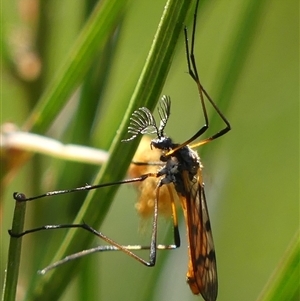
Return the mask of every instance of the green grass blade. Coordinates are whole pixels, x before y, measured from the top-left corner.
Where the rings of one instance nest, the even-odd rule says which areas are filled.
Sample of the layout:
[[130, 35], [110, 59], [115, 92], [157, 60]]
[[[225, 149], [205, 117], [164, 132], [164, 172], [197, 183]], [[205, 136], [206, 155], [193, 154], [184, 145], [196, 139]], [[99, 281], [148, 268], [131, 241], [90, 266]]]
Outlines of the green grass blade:
[[[17, 289], [20, 260], [22, 242], [22, 238], [11, 238], [9, 247], [8, 256], [7, 266], [5, 276], [5, 280], [3, 289], [2, 300], [5, 301], [12, 301], [16, 300], [16, 295]], [[22, 233], [24, 226], [25, 215], [26, 209], [26, 203], [22, 203], [16, 202], [15, 207], [12, 225], [11, 229], [13, 233]]]
[[112, 33], [127, 4], [127, 0], [119, 1], [114, 0], [110, 1], [99, 1], [93, 12], [81, 33], [63, 65], [56, 75], [52, 82], [47, 88], [24, 126], [25, 130], [30, 130], [34, 132], [43, 133], [49, 126], [61, 110], [64, 105], [83, 79], [84, 79], [89, 68], [93, 62], [99, 48], [104, 47]]
[[300, 268], [300, 233], [298, 230], [291, 242], [280, 263], [267, 283], [263, 291], [259, 297], [258, 297], [257, 301], [278, 301], [287, 300], [294, 301], [299, 300], [300, 292], [299, 276]]
[[[182, 32], [183, 24], [184, 20], [189, 8], [191, 1], [169, 1], [162, 16], [152, 47], [135, 91], [128, 105], [128, 109], [117, 133], [110, 149], [111, 159], [100, 171], [95, 180], [95, 183], [108, 182], [115, 181], [123, 178], [127, 169], [138, 142], [121, 145], [120, 140], [126, 136], [128, 121], [133, 109], [144, 105], [153, 109], [158, 99], [168, 72], [178, 38]], [[34, 292], [27, 297], [33, 300], [57, 300], [66, 287], [66, 283], [61, 281], [61, 279], [67, 279], [76, 274], [79, 262], [75, 261], [60, 268], [50, 272], [38, 279], [34, 286], [35, 288]], [[108, 210], [117, 187], [113, 187], [90, 192], [76, 218], [74, 223], [80, 223], [84, 220], [88, 220], [90, 224], [97, 228], [100, 225]], [[91, 235], [83, 235], [81, 231], [70, 231], [67, 235], [63, 243], [54, 258], [52, 263], [74, 252], [75, 247], [81, 249], [87, 248], [93, 238]], [[116, 170], [112, 175], [111, 170]], [[114, 168], [118, 165], [118, 171]]]

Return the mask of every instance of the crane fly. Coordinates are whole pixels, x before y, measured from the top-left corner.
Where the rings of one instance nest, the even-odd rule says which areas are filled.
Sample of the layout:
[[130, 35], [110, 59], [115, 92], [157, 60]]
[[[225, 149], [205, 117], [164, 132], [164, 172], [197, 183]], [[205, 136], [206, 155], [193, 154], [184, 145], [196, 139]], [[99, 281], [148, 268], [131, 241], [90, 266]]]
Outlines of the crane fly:
[[[132, 245], [123, 246], [119, 244], [105, 235], [86, 224], [48, 225], [26, 231], [16, 234], [9, 231], [10, 235], [14, 237], [20, 237], [26, 234], [43, 230], [67, 228], [81, 228], [88, 231], [102, 239], [110, 245], [96, 247], [70, 255], [40, 271], [42, 274], [66, 262], [95, 252], [112, 251], [122, 251], [147, 266], [155, 266], [157, 250], [177, 249], [180, 245], [180, 238], [175, 203], [176, 198], [180, 201], [183, 211], [187, 228], [189, 264], [188, 262], [187, 281], [191, 290], [196, 295], [201, 294], [205, 301], [216, 301], [218, 288], [216, 259], [202, 176], [202, 166], [199, 155], [193, 149], [209, 142], [227, 133], [231, 128], [228, 121], [205, 90], [200, 82], [194, 54], [194, 48], [197, 18], [198, 0], [195, 7], [191, 44], [189, 46], [187, 28], [184, 28], [185, 44], [188, 70], [189, 74], [197, 86], [203, 115], [205, 123], [192, 137], [182, 143], [175, 143], [166, 135], [164, 131], [170, 116], [171, 106], [171, 97], [163, 95], [158, 108], [160, 122], [158, 126], [152, 112], [144, 107], [135, 110], [132, 114], [127, 132], [132, 136], [122, 141], [130, 142], [140, 135], [155, 133], [156, 137], [150, 141], [150, 148], [154, 155], [142, 162], [135, 157], [130, 170], [133, 177], [122, 181], [97, 185], [87, 185], [73, 189], [54, 191], [30, 198], [21, 193], [14, 193], [15, 200], [20, 202], [33, 200], [49, 196], [128, 183], [137, 183], [140, 187], [141, 200], [137, 206], [138, 211], [143, 215], [149, 215], [150, 212], [153, 217], [151, 240], [150, 246]], [[174, 231], [174, 244], [162, 245], [157, 243], [157, 230], [158, 212], [165, 210], [160, 208], [164, 208], [172, 214]], [[206, 101], [210, 104], [225, 124], [224, 128], [209, 137], [194, 143], [194, 141], [204, 134], [210, 126], [206, 106]], [[149, 250], [149, 257], [148, 261], [135, 254], [136, 250]], [[136, 175], [137, 171], [144, 171]], [[148, 185], [143, 186], [148, 181]], [[153, 193], [150, 197], [149, 192]]]

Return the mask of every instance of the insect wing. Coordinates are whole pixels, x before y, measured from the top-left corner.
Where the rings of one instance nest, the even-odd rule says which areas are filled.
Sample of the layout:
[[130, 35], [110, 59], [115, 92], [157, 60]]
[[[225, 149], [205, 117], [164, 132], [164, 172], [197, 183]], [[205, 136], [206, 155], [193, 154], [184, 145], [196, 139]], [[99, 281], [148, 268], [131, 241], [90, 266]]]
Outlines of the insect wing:
[[188, 179], [188, 173], [183, 173], [183, 177], [186, 193], [185, 197], [182, 197], [183, 208], [185, 212], [189, 242], [189, 263], [187, 275], [187, 280], [193, 293], [196, 294], [200, 293], [206, 301], [216, 301], [218, 287], [217, 278], [216, 260], [214, 247], [208, 212], [206, 202], [204, 187], [202, 180], [201, 170], [199, 169], [197, 177], [192, 180]]

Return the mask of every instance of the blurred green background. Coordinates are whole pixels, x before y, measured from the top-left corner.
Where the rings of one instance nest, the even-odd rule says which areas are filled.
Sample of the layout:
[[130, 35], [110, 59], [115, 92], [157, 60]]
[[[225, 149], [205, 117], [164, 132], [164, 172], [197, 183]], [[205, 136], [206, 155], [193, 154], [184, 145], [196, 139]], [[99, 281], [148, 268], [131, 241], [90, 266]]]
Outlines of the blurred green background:
[[[224, 137], [199, 149], [203, 164], [206, 192], [218, 261], [219, 289], [219, 300], [256, 300], [271, 274], [279, 262], [299, 225], [299, 46], [298, 1], [219, 1], [201, 1], [197, 30], [196, 57], [202, 83], [232, 124], [232, 131]], [[36, 7], [37, 1], [3, 1], [2, 66], [1, 75], [1, 123], [12, 122], [22, 128], [39, 96], [54, 76], [73, 44], [93, 3], [92, 1], [51, 1]], [[148, 52], [165, 3], [133, 0], [128, 2], [126, 12], [118, 22], [119, 28], [105, 51], [101, 52], [95, 61], [94, 75], [105, 75], [100, 83], [88, 86], [88, 79], [83, 87], [91, 93], [82, 107], [76, 101], [79, 91], [62, 116], [45, 134], [67, 143], [76, 143], [107, 149], [111, 142], [107, 131], [116, 132]], [[158, 253], [156, 268], [148, 269], [122, 253], [95, 254], [81, 260], [79, 274], [72, 281], [61, 279], [67, 288], [60, 300], [92, 300], [196, 300], [185, 281], [187, 266], [187, 248], [185, 240], [185, 225], [181, 223], [182, 246], [178, 250]], [[7, 231], [11, 226], [14, 203], [12, 197], [13, 191], [24, 191], [28, 196], [51, 190], [80, 186], [91, 182], [98, 168], [37, 155], [16, 172], [14, 178], [1, 190], [1, 284], [4, 275], [9, 239]], [[162, 93], [172, 96], [172, 112], [166, 131], [177, 143], [188, 139], [203, 123], [196, 87], [187, 74], [183, 33]], [[63, 241], [63, 230], [29, 235], [23, 239], [19, 283], [18, 300], [26, 300], [26, 294], [40, 276], [36, 271], [50, 264], [54, 252]], [[119, 189], [112, 206], [101, 228], [103, 233], [123, 244], [148, 243], [150, 230], [143, 234], [138, 231], [140, 220], [133, 208], [137, 193], [131, 186], [125, 185]], [[71, 223], [84, 197], [76, 195], [37, 201], [27, 205], [26, 229], [47, 224]], [[28, 53], [22, 47], [40, 53], [42, 58], [42, 78], [27, 73], [39, 67], [39, 60], [33, 59], [23, 75], [19, 53]], [[159, 223], [160, 243], [168, 242], [169, 219]], [[211, 134], [223, 125], [210, 109]], [[49, 19], [37, 21], [39, 14]], [[124, 104], [115, 102], [123, 98]], [[191, 13], [187, 24], [191, 24]], [[99, 243], [95, 238], [93, 246]]]

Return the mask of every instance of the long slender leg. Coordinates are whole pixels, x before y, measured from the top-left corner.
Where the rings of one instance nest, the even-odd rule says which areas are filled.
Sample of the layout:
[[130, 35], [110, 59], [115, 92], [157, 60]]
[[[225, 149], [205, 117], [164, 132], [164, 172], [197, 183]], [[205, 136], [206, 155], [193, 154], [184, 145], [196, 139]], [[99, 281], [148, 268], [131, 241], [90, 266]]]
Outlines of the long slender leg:
[[196, 64], [194, 53], [196, 34], [197, 16], [197, 12], [199, 1], [197, 1], [194, 16], [192, 35], [191, 42], [191, 50], [189, 47], [187, 29], [187, 27], [184, 28], [185, 41], [187, 64], [188, 68], [188, 72], [197, 85], [198, 90], [204, 119], [204, 125], [190, 138], [167, 153], [168, 156], [174, 153], [178, 150], [194, 141], [207, 131], [209, 127], [209, 120], [205, 103], [204, 95], [226, 125], [226, 127], [210, 137], [189, 146], [193, 148], [202, 145], [211, 141], [223, 135], [229, 131], [231, 127], [229, 122], [208, 94], [201, 84]]
[[[194, 53], [195, 39], [196, 32], [197, 14], [196, 14], [199, 1], [197, 1], [196, 8], [194, 16], [194, 19], [192, 35], [191, 50], [190, 54], [187, 54], [188, 58], [188, 65], [189, 73], [196, 83], [198, 88], [202, 106], [205, 118], [205, 125], [193, 136], [200, 136], [206, 129], [204, 131], [202, 130], [205, 126], [209, 127], [209, 122], [204, 101], [203, 94], [205, 95], [207, 99], [211, 104], [217, 113], [219, 115], [226, 125], [226, 127], [210, 137], [192, 145], [191, 147], [196, 147], [204, 144], [224, 135], [226, 133], [231, 129], [230, 123], [211, 98], [201, 84], [198, 74]], [[185, 27], [185, 37], [187, 42], [187, 30]]]
[[[9, 229], [9, 234], [13, 237], [18, 238], [28, 234], [44, 230], [52, 230], [70, 228], [80, 228], [89, 232], [103, 240], [110, 245], [99, 246], [78, 252], [68, 256], [59, 261], [54, 263], [38, 272], [42, 274], [65, 263], [85, 256], [92, 253], [108, 251], [121, 251], [138, 261], [146, 266], [151, 267], [155, 265], [157, 250], [169, 250], [178, 248], [180, 245], [180, 237], [178, 229], [178, 225], [173, 193], [168, 185], [168, 189], [170, 194], [172, 210], [174, 233], [174, 244], [168, 245], [157, 244], [157, 230], [158, 210], [159, 192], [160, 184], [158, 184], [156, 191], [156, 196], [153, 217], [151, 240], [150, 246], [134, 245], [121, 245], [108, 237], [101, 232], [97, 231], [86, 223], [78, 224], [50, 225], [48, 225], [28, 230], [18, 234], [13, 233]], [[148, 261], [137, 255], [132, 251], [138, 251], [140, 250], [150, 250], [149, 257], [149, 261]]]
[[109, 186], [119, 185], [122, 184], [138, 182], [142, 182], [143, 181], [149, 177], [158, 177], [158, 173], [147, 173], [136, 178], [128, 179], [116, 182], [96, 185], [90, 185], [86, 184], [85, 186], [75, 188], [48, 192], [41, 195], [36, 196], [27, 198], [25, 194], [16, 192], [13, 194], [14, 199], [19, 202], [27, 202], [46, 197], [50, 197], [56, 195], [66, 194], [75, 192], [92, 190]]

